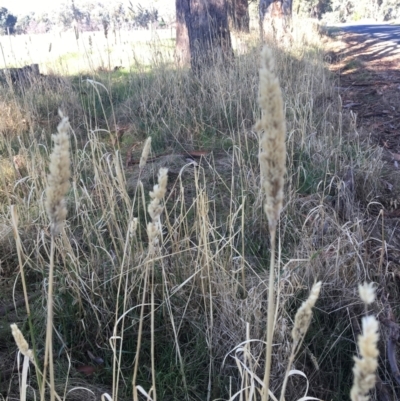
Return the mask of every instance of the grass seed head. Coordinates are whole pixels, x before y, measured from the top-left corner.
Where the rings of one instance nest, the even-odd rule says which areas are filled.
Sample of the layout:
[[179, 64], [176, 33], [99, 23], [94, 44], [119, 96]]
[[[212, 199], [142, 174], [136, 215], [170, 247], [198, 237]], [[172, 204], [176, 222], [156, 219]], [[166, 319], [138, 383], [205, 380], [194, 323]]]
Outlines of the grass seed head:
[[67, 214], [67, 210], [65, 202], [65, 196], [69, 189], [70, 185], [69, 181], [70, 175], [70, 162], [68, 129], [69, 125], [67, 117], [63, 117], [57, 128], [58, 133], [52, 136], [54, 143], [54, 148], [50, 158], [48, 181], [46, 191], [46, 198], [45, 205], [47, 213], [51, 222], [51, 233], [53, 237], [60, 232], [65, 220]]
[[359, 294], [362, 301], [367, 305], [372, 304], [375, 300], [375, 291], [374, 284], [372, 283], [366, 283], [366, 282], [362, 285], [360, 284], [358, 288], [359, 290]]
[[168, 168], [160, 168], [158, 175], [158, 184], [153, 187], [153, 191], [150, 192], [151, 201], [148, 207], [148, 211], [154, 223], [158, 220], [161, 215], [163, 208], [160, 204], [165, 195], [167, 186], [168, 176]]
[[146, 165], [148, 157], [150, 153], [151, 147], [151, 137], [148, 137], [145, 142], [144, 146], [140, 160], [139, 167], [141, 169]]
[[149, 253], [153, 254], [159, 242], [159, 237], [162, 231], [160, 217], [162, 213], [163, 209], [161, 202], [165, 195], [167, 187], [168, 175], [168, 168], [160, 168], [158, 175], [158, 183], [153, 187], [153, 191], [150, 192], [150, 198], [152, 199], [148, 207], [148, 211], [151, 217], [152, 221], [148, 223], [147, 227], [147, 231], [149, 242]]
[[284, 177], [286, 170], [286, 147], [285, 143], [286, 127], [283, 104], [283, 100], [278, 78], [275, 73], [274, 58], [271, 50], [264, 46], [261, 56], [261, 62], [259, 92], [259, 104], [262, 111], [262, 116], [256, 123], [255, 128], [260, 134], [260, 149], [259, 158], [261, 173], [262, 185], [266, 195], [265, 210], [269, 223], [270, 228], [275, 228], [278, 222], [283, 201], [283, 193]]
[[303, 302], [301, 306], [296, 313], [294, 326], [292, 332], [292, 337], [295, 343], [297, 343], [301, 341], [306, 333], [310, 324], [312, 316], [312, 308], [314, 307], [319, 295], [321, 287], [321, 282], [318, 282], [313, 285], [310, 294], [307, 300]]
[[27, 356], [30, 360], [34, 361], [33, 352], [29, 347], [29, 346], [22, 333], [19, 329], [16, 324], [12, 324], [10, 325], [12, 332], [12, 334], [20, 352], [25, 356]]
[[129, 233], [132, 238], [136, 233], [138, 224], [138, 217], [137, 219], [136, 217], [132, 219], [129, 225]]
[[378, 366], [378, 360], [379, 352], [377, 348], [377, 344], [379, 339], [379, 326], [378, 322], [374, 316], [367, 316], [362, 318], [362, 333], [358, 338], [358, 345], [361, 358], [354, 357], [355, 364], [353, 368], [354, 380], [350, 395], [352, 401], [369, 401], [369, 391], [374, 388], [376, 380], [375, 372]]
[[147, 225], [147, 232], [149, 244], [149, 255], [153, 255], [159, 243], [159, 237], [161, 233], [157, 226], [159, 226], [153, 222], [149, 222]]

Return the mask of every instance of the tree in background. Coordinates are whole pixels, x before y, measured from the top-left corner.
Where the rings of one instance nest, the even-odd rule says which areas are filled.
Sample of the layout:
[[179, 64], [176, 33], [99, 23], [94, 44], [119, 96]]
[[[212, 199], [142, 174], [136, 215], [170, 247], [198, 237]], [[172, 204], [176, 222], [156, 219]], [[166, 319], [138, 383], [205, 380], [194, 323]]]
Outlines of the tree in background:
[[249, 13], [249, 0], [228, 0], [227, 2], [228, 10], [228, 14], [231, 24], [232, 29], [236, 31], [243, 32], [249, 32], [250, 28], [249, 27], [250, 20]]
[[0, 34], [13, 34], [15, 30], [15, 26], [17, 21], [17, 17], [10, 13], [9, 12], [7, 8], [3, 7], [1, 8], [0, 9]]
[[109, 11], [108, 11], [102, 3], [92, 3], [92, 6], [90, 10], [90, 30], [94, 31], [97, 30], [103, 30], [104, 32], [104, 27], [109, 25], [111, 19]]
[[388, 21], [394, 19], [399, 19], [400, 17], [400, 2], [397, 0], [382, 0], [378, 11], [379, 15], [379, 17], [385, 21]]
[[292, 0], [260, 0], [259, 5], [260, 26], [261, 34], [262, 36], [271, 35], [279, 38], [283, 37], [286, 33], [291, 20], [292, 14]]
[[56, 22], [58, 26], [59, 26], [65, 30], [70, 28], [74, 19], [74, 16], [70, 5], [63, 3], [60, 8], [56, 13], [57, 18]]
[[303, 17], [307, 17], [321, 19], [323, 15], [327, 12], [331, 11], [331, 0], [293, 0], [293, 9], [296, 13], [298, 15]]
[[139, 3], [135, 10], [131, 1], [129, 7], [128, 7], [131, 13], [131, 17], [133, 21], [135, 27], [148, 28], [152, 24], [158, 22], [158, 10], [153, 8], [149, 9], [143, 7]]
[[[324, 9], [325, 17], [332, 21], [336, 22], [357, 21], [365, 18], [369, 18], [382, 21], [389, 21], [400, 17], [400, 2], [397, 0], [331, 0], [330, 4], [330, 9]], [[328, 1], [326, 0], [322, 3], [324, 4]], [[327, 11], [331, 11], [328, 14]]]
[[35, 21], [35, 13], [31, 13], [23, 16], [17, 19], [17, 21], [15, 25], [15, 33], [18, 34], [25, 34], [29, 32], [30, 27], [33, 23], [37, 23]]
[[214, 63], [219, 59], [225, 61], [233, 56], [228, 20], [226, 0], [176, 0], [176, 53], [178, 61], [182, 64], [191, 64], [192, 70], [199, 71], [203, 67]]
[[110, 10], [110, 20], [113, 27], [113, 30], [117, 30], [121, 29], [123, 25], [127, 20], [126, 14], [125, 12], [125, 8], [122, 2], [116, 2], [111, 5], [109, 12]]
[[35, 29], [35, 33], [45, 33], [50, 31], [54, 25], [52, 17], [46, 12], [36, 16], [35, 20], [37, 24], [36, 23]]
[[[290, 21], [292, 10], [301, 17], [322, 18], [332, 22], [354, 21], [364, 18], [371, 18], [383, 21], [389, 21], [400, 17], [400, 0], [207, 0], [179, 0], [181, 21], [178, 25], [181, 54], [189, 48], [189, 52], [186, 56], [178, 53], [181, 59], [190, 62], [191, 58], [189, 45], [183, 45], [185, 41], [189, 44], [189, 31], [185, 31], [190, 24], [202, 20], [203, 28], [199, 26], [196, 31], [209, 32], [207, 42], [219, 43], [219, 39], [214, 39], [215, 32], [220, 30], [216, 37], [224, 38], [226, 45], [216, 45], [222, 48], [230, 48], [227, 31], [224, 27], [225, 14], [224, 7], [227, 11], [231, 29], [244, 32], [249, 31], [249, 4], [253, 2], [259, 4], [259, 12], [260, 24], [264, 34], [269, 33], [285, 35], [287, 25]], [[127, 7], [122, 0], [104, 2], [97, 0], [65, 0], [56, 8], [43, 13], [32, 12], [26, 15], [16, 16], [6, 8], [0, 8], [0, 34], [16, 34], [45, 33], [52, 29], [70, 30], [74, 27], [80, 31], [104, 31], [105, 25], [109, 30], [130, 29], [147, 29], [153, 26], [161, 27], [165, 25], [164, 21], [172, 24], [175, 20], [175, 13], [179, 8], [171, 1], [166, 7], [167, 2], [163, 0], [164, 9], [160, 8], [161, 0], [146, 1], [132, 0]], [[203, 42], [197, 37], [198, 43]], [[207, 29], [207, 23], [211, 28]]]
[[353, 15], [354, 9], [354, 2], [351, 0], [333, 0], [332, 3], [332, 11], [336, 21], [343, 22], [344, 22], [348, 20]]

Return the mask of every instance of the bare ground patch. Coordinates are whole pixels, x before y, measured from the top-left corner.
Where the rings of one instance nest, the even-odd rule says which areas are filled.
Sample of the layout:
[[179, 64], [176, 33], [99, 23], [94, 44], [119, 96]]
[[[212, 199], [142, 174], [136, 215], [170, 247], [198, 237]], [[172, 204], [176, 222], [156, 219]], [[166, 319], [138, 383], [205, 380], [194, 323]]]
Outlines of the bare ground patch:
[[[358, 123], [366, 132], [370, 133], [375, 142], [386, 149], [391, 153], [400, 154], [400, 49], [395, 43], [383, 41], [358, 34], [347, 33], [337, 37], [334, 41], [330, 43], [328, 56], [331, 62], [331, 69], [338, 74], [338, 88], [342, 99], [343, 109], [350, 110], [357, 114]], [[398, 162], [396, 154], [393, 159]]]

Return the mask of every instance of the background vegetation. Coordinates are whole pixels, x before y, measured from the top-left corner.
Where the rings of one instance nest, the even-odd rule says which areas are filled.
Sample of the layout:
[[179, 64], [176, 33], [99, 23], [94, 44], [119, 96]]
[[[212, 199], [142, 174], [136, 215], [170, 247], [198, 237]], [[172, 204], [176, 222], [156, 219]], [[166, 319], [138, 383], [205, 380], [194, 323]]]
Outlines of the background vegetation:
[[[141, 3], [137, 1], [124, 2], [120, 1], [106, 2], [86, 0], [76, 0], [71, 3], [67, 2], [62, 3], [60, 7], [44, 12], [19, 12], [15, 9], [0, 8], [0, 34], [22, 34], [45, 33], [51, 31], [69, 30], [73, 26], [81, 32], [102, 30], [107, 29], [111, 31], [139, 29], [146, 29], [150, 27], [159, 28], [170, 26], [175, 20], [174, 1], [162, 0]], [[366, 18], [378, 21], [388, 21], [400, 19], [400, 3], [396, 0], [293, 0], [293, 12], [302, 17], [310, 17], [318, 19], [323, 19], [329, 22], [337, 22], [356, 21]], [[252, 11], [249, 15], [257, 21], [257, 1], [249, 1]]]

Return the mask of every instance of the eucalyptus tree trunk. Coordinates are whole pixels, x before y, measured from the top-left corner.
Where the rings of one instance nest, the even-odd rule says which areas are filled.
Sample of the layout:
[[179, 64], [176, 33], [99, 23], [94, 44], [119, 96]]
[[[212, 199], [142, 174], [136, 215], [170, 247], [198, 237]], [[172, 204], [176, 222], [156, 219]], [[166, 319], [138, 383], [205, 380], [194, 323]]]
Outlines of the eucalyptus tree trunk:
[[292, 0], [260, 0], [259, 5], [260, 27], [261, 33], [263, 37], [270, 35], [276, 38], [280, 39], [287, 33], [287, 29], [290, 23], [292, 15]]
[[226, 0], [176, 0], [176, 51], [177, 61], [181, 64], [190, 64], [193, 70], [198, 71], [205, 67], [212, 65], [218, 60], [226, 61], [231, 58], [233, 54], [228, 22]]
[[249, 32], [249, 25], [250, 21], [249, 14], [249, 7], [248, 0], [228, 0], [228, 14], [231, 21], [231, 25], [234, 30], [240, 32]]

